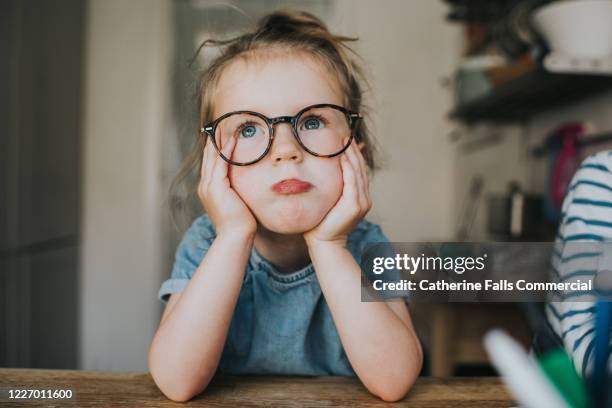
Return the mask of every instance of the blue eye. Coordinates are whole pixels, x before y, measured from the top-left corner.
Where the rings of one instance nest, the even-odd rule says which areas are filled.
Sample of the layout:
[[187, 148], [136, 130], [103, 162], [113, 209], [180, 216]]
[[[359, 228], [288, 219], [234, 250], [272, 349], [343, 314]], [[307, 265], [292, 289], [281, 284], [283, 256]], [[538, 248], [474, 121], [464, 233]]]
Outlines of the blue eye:
[[239, 133], [240, 137], [245, 138], [250, 138], [256, 136], [257, 132], [257, 127], [253, 125], [247, 125], [242, 128]]
[[306, 130], [316, 130], [320, 129], [324, 127], [323, 123], [320, 118], [314, 117], [308, 117], [302, 124], [302, 128]]

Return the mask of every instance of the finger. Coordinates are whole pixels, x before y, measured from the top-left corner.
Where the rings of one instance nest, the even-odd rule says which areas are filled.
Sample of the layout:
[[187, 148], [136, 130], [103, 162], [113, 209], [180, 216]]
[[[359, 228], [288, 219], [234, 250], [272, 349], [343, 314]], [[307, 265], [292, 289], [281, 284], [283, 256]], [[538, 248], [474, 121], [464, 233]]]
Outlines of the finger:
[[210, 151], [211, 150], [210, 145], [211, 144], [208, 140], [204, 148], [201, 169], [200, 190], [203, 195], [207, 194], [209, 183], [210, 185], [211, 161], [212, 161]]
[[364, 144], [363, 142], [358, 144], [357, 145], [357, 151], [356, 153], [360, 163], [360, 170], [362, 174], [364, 181], [365, 181], [366, 189], [367, 190], [369, 186], [368, 168], [363, 152]]
[[201, 176], [198, 187], [198, 197], [201, 199], [206, 211], [206, 206], [205, 202], [208, 195], [209, 187], [210, 183], [211, 163], [211, 145], [210, 141], [206, 140], [202, 155], [201, 172]]
[[357, 176], [349, 159], [347, 155], [343, 155], [340, 159], [340, 163], [342, 167], [342, 176], [344, 183], [344, 188], [342, 192], [342, 196], [347, 199], [350, 203], [358, 204], [359, 200], [359, 194], [357, 186]]
[[347, 150], [347, 156], [353, 169], [355, 173], [355, 182], [357, 186], [358, 200], [359, 205], [362, 210], [367, 206], [367, 201], [365, 193], [365, 184], [360, 168], [359, 160], [357, 156], [357, 149], [355, 145], [351, 145]]
[[203, 158], [202, 169], [202, 180], [209, 180], [212, 172], [212, 168], [214, 164], [214, 147], [212, 141], [208, 138], [205, 145]]
[[364, 145], [363, 143], [360, 143], [356, 153], [359, 160], [360, 165], [360, 169], [364, 183], [364, 191], [366, 200], [367, 208], [366, 212], [371, 208], [372, 204], [370, 193], [369, 185], [370, 183], [367, 162], [366, 164], [365, 158], [362, 152], [362, 149]]
[[361, 177], [360, 178], [362, 185], [361, 189], [363, 201], [362, 202], [362, 215], [365, 216], [370, 209], [372, 205], [369, 188], [369, 180], [366, 161], [359, 146], [360, 145], [356, 145], [354, 151], [358, 164], [358, 171]]
[[202, 157], [200, 169], [200, 175], [201, 179], [203, 179], [205, 174], [205, 170], [207, 154], [207, 148], [208, 144], [205, 139], [203, 143], [204, 144], [202, 152]]
[[[219, 155], [217, 162], [216, 160], [215, 168], [213, 171], [215, 178], [222, 179], [226, 178], [228, 173], [229, 164]], [[236, 144], [236, 138], [230, 138], [225, 146], [224, 145], [221, 151], [226, 158], [231, 158], [234, 148]]]
[[345, 152], [345, 154], [353, 166], [354, 170], [358, 170], [358, 163], [357, 158], [355, 154], [355, 145], [354, 140], [349, 146]]

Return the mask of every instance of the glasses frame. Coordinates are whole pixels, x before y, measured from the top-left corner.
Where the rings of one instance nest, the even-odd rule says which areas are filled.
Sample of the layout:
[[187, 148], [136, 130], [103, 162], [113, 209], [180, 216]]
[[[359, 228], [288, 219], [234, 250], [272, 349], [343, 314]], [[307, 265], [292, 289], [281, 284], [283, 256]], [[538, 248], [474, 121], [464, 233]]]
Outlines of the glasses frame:
[[[328, 158], [334, 157], [344, 152], [350, 145], [355, 137], [354, 132], [356, 125], [363, 117], [361, 113], [351, 111], [341, 106], [333, 104], [323, 103], [308, 106], [302, 109], [294, 116], [282, 116], [270, 118], [260, 113], [252, 111], [244, 110], [228, 112], [201, 128], [199, 133], [203, 136], [206, 134], [210, 139], [217, 152], [223, 160], [230, 164], [238, 166], [246, 166], [256, 163], [265, 157], [270, 150], [274, 139], [274, 125], [281, 123], [290, 123], [293, 135], [301, 147], [307, 152], [314, 156]], [[224, 156], [220, 148], [216, 143], [215, 136], [218, 124], [224, 119], [234, 114], [249, 114], [258, 117], [267, 123], [269, 130], [269, 139], [268, 144], [265, 150], [258, 158], [246, 163], [238, 163]], [[299, 137], [298, 133], [297, 124], [302, 115], [309, 110], [319, 108], [324, 108], [327, 107], [333, 108], [343, 113], [347, 118], [350, 130], [349, 142], [339, 151], [332, 154], [324, 155], [313, 152], [306, 147]]]

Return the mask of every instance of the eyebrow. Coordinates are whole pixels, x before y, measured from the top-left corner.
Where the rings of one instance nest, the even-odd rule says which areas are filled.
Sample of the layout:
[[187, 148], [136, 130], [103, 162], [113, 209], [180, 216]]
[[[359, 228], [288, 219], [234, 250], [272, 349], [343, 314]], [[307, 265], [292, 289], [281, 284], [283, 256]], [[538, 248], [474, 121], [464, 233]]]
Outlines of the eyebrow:
[[212, 118], [214, 120], [219, 117], [226, 114], [231, 112], [242, 111], [248, 111], [260, 113], [270, 118], [284, 116], [293, 116], [303, 109], [310, 106], [320, 104], [331, 104], [340, 106], [348, 109], [344, 103], [322, 99], [324, 100], [320, 100], [310, 101], [297, 105], [296, 104], [297, 108], [291, 110], [287, 109], [284, 113], [271, 115], [266, 112], [265, 109], [249, 107], [243, 107], [236, 109], [228, 110], [223, 112], [216, 115]]

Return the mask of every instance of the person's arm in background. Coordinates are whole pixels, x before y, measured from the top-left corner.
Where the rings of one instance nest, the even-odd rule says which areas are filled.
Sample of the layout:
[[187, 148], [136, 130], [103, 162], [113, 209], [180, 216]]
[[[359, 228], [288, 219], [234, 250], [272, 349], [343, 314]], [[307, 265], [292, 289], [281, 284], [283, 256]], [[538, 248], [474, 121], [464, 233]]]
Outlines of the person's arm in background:
[[[605, 151], [591, 156], [584, 161], [574, 176], [563, 204], [562, 219], [559, 229], [556, 245], [558, 252], [553, 258], [553, 266], [561, 280], [590, 279], [594, 274], [593, 268], [585, 268], [586, 265], [595, 263], [602, 248], [598, 244], [603, 241], [612, 241], [612, 152]], [[563, 302], [552, 302], [547, 305], [547, 317], [553, 328], [562, 339], [566, 349], [570, 355], [578, 372], [585, 377], [591, 369], [594, 352], [594, 341], [595, 303], [586, 301], [565, 301]], [[591, 276], [583, 275], [591, 270]], [[598, 245], [588, 245], [589, 241]]]
[[[202, 164], [201, 180], [198, 194], [215, 227], [216, 237], [187, 286], [179, 295], [172, 295], [153, 339], [149, 354], [149, 367], [151, 374], [161, 391], [173, 401], [187, 401], [202, 391], [208, 384], [216, 371], [225, 342], [233, 313], [241, 288], [256, 229], [256, 223], [250, 211], [231, 188], [227, 176], [227, 165], [207, 143]], [[230, 142], [226, 147], [228, 156], [233, 147]]]

